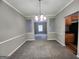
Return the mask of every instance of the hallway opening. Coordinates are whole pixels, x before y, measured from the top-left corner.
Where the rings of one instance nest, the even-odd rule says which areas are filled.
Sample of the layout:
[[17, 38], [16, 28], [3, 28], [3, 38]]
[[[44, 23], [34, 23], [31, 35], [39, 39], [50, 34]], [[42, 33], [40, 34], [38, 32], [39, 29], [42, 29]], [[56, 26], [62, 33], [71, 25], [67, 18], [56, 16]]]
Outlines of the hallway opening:
[[47, 40], [47, 21], [36, 21], [38, 22], [34, 22], [34, 35], [36, 40]]

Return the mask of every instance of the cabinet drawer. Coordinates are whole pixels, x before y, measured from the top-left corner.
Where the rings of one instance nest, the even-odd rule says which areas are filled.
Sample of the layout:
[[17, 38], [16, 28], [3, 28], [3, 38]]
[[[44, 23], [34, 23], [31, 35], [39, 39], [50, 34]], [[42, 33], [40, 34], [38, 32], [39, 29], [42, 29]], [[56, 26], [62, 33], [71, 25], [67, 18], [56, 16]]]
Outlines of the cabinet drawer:
[[73, 44], [74, 40], [74, 34], [66, 34], [65, 37], [66, 42], [72, 42]]

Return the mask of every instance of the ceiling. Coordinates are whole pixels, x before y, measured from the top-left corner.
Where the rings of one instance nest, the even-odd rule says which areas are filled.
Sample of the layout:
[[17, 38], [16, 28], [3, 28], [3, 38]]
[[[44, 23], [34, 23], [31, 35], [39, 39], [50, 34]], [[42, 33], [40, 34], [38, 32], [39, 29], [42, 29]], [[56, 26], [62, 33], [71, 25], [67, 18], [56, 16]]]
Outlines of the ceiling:
[[[31, 17], [39, 14], [39, 6], [38, 8], [39, 4], [38, 5], [39, 1], [37, 0], [5, 0], [18, 10], [26, 17]], [[71, 0], [42, 0], [41, 3], [41, 9], [43, 14], [47, 16], [55, 16], [62, 10], [70, 3], [73, 1]]]

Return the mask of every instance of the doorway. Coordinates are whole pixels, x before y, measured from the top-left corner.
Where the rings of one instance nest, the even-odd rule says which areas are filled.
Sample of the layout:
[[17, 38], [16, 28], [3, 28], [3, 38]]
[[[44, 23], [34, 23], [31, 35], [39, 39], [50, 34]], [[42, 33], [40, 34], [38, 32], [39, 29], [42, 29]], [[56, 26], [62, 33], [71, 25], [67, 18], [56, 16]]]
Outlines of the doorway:
[[77, 54], [77, 50], [78, 42], [78, 22], [79, 12], [76, 12], [70, 15], [65, 18], [65, 43], [67, 48], [69, 48], [72, 53]]
[[34, 22], [34, 29], [35, 39], [38, 40], [47, 40], [47, 22], [45, 21], [41, 22]]

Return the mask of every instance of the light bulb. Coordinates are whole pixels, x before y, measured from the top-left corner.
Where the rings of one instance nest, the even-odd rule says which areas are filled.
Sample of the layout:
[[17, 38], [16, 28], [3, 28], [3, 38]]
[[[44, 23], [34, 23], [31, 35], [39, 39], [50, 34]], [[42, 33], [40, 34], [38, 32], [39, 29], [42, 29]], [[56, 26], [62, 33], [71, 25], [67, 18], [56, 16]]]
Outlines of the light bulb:
[[38, 16], [35, 16], [35, 20], [38, 21]]
[[43, 21], [44, 17], [42, 14], [40, 17], [40, 21]]
[[44, 17], [44, 20], [46, 20], [46, 17]]

